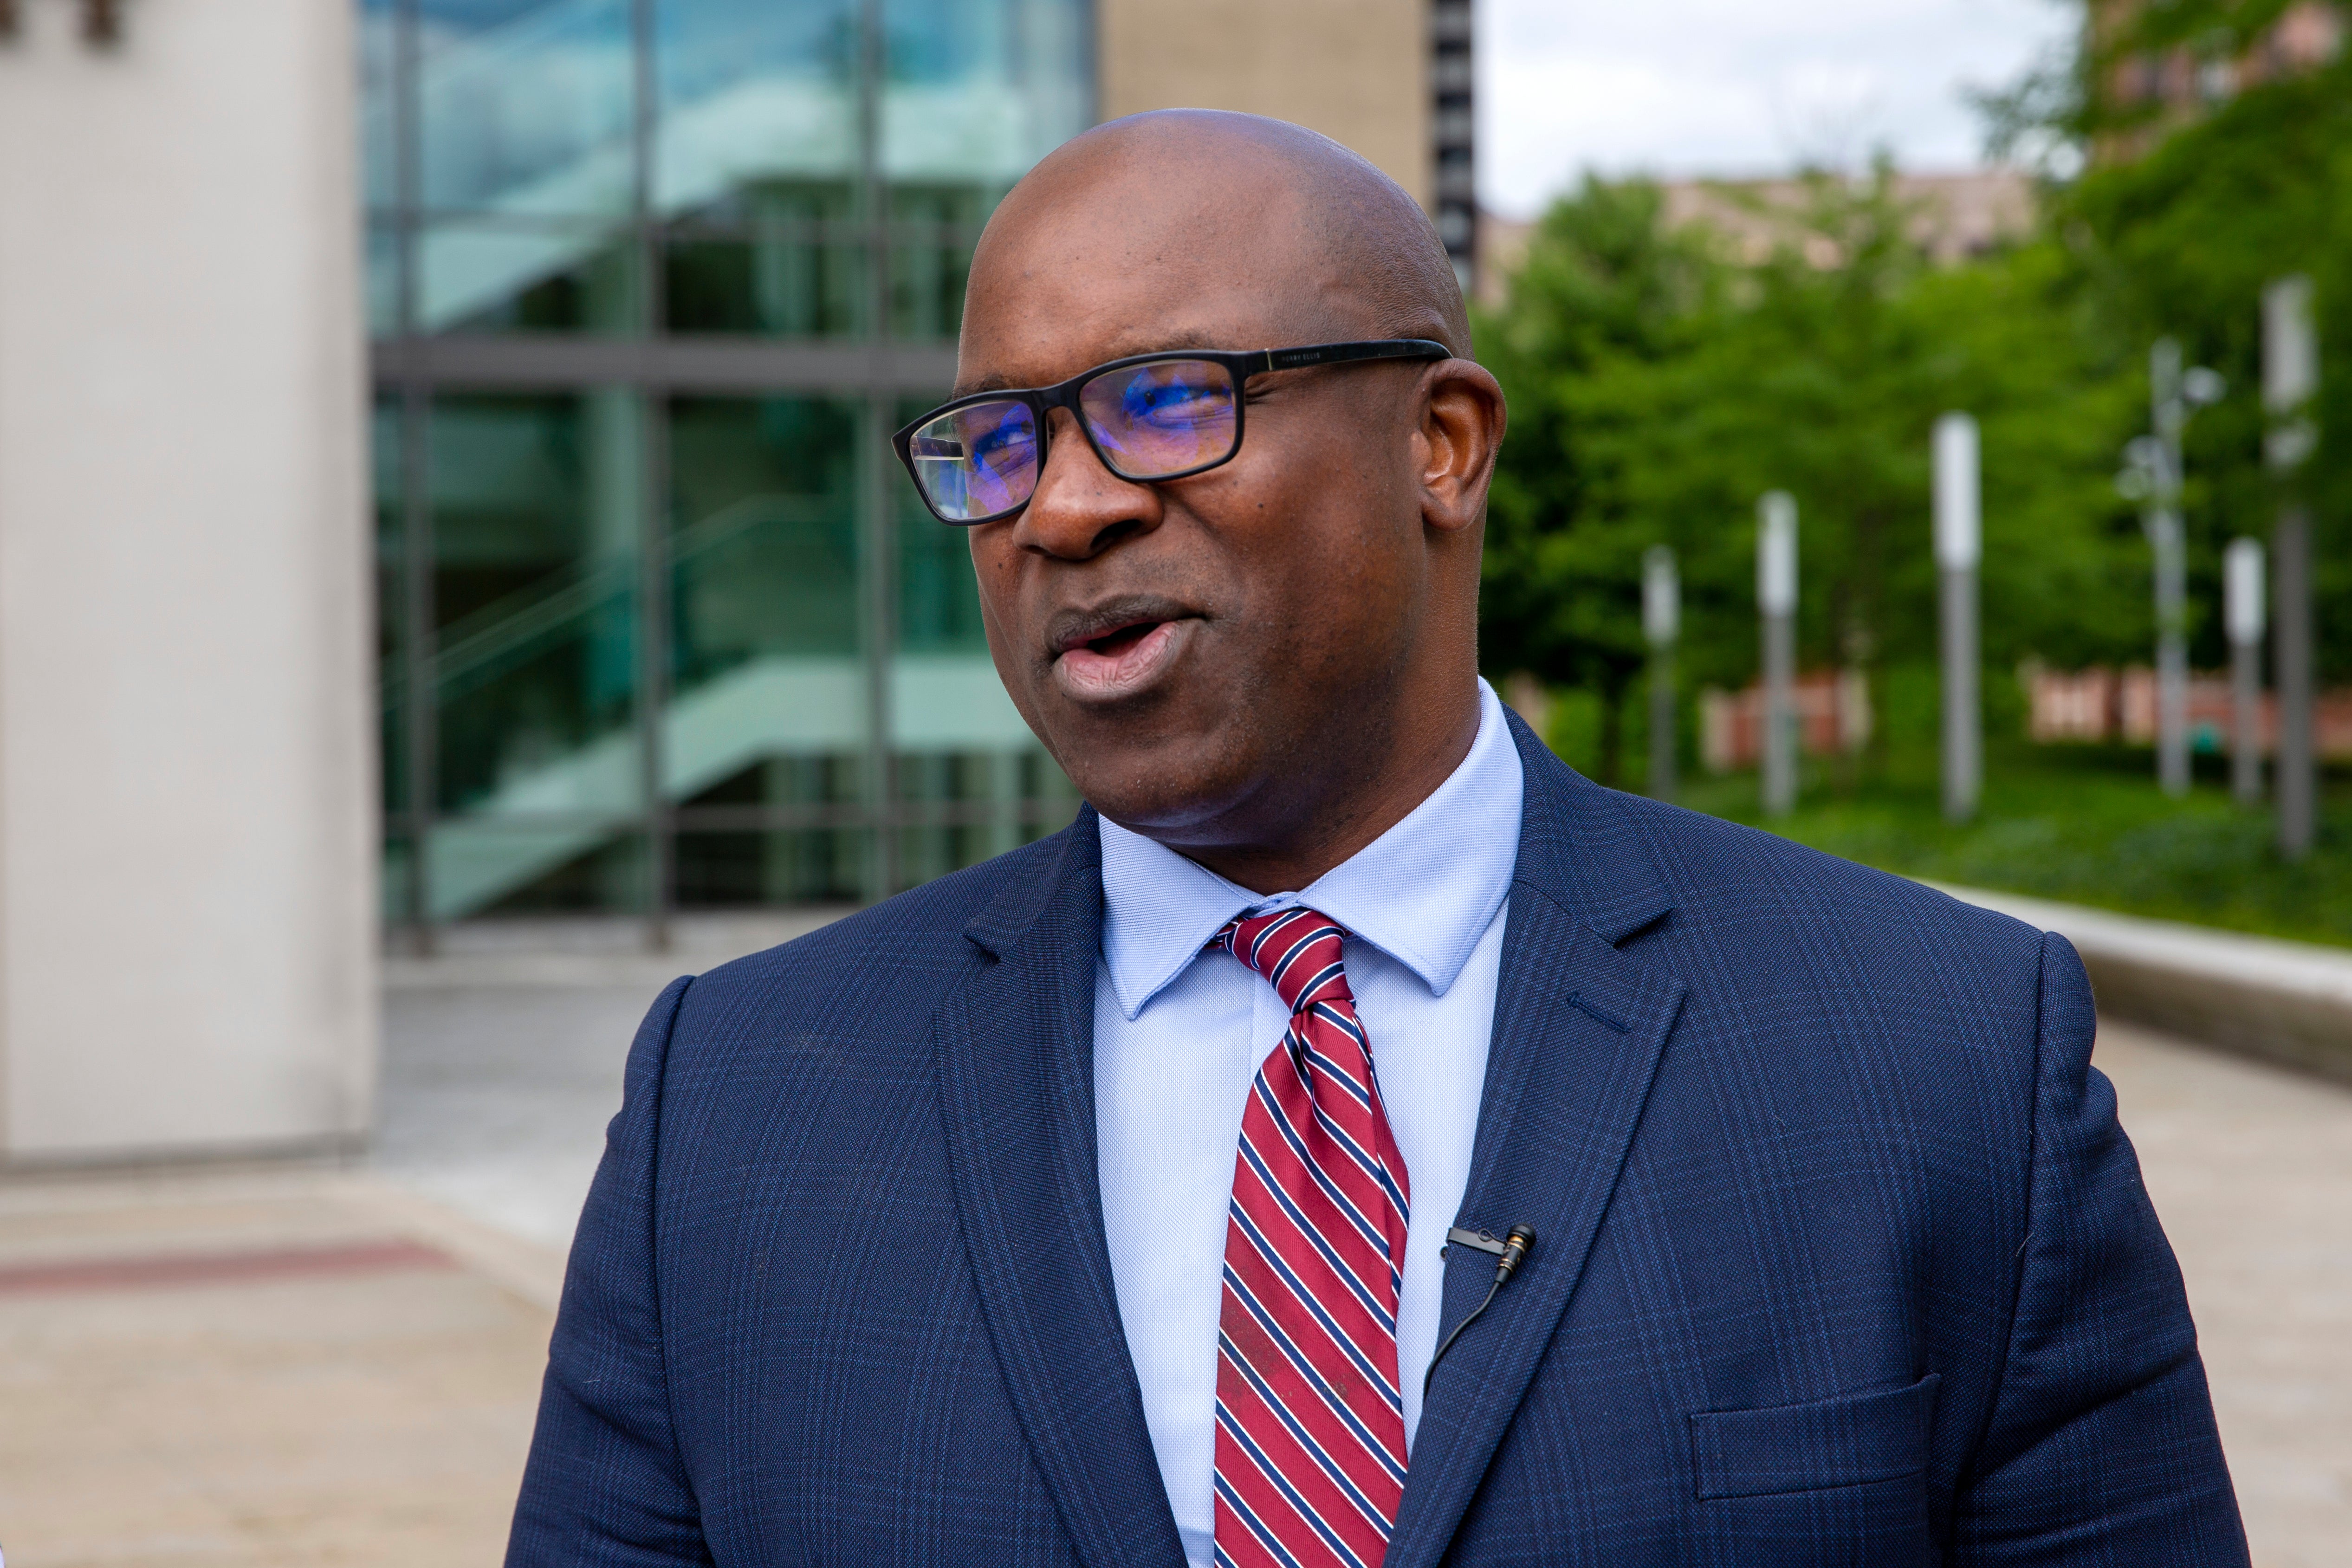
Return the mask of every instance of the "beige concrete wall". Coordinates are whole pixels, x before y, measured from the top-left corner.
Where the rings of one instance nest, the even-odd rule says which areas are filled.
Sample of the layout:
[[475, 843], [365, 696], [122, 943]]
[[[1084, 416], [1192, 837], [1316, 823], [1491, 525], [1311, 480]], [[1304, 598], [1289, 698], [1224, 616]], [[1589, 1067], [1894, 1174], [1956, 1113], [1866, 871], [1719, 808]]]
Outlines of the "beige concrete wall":
[[1100, 110], [1105, 120], [1158, 108], [1195, 107], [1243, 110], [1292, 121], [1329, 135], [1377, 164], [1428, 207], [1434, 203], [1427, 0], [1193, 0], [1174, 6], [1159, 0], [1097, 0]]
[[0, 46], [0, 1163], [306, 1146], [359, 1136], [368, 1125], [373, 1074], [373, 765], [351, 5], [313, 0], [163, 0], [123, 6], [128, 37], [112, 51], [94, 51], [75, 36], [79, 5], [30, 0], [23, 36]]

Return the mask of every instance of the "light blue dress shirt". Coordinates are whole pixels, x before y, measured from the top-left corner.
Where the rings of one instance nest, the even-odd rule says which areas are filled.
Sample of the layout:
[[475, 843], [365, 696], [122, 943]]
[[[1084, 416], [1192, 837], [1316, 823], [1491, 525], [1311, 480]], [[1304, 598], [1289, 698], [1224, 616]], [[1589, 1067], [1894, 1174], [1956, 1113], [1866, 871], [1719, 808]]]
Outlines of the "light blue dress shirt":
[[1423, 803], [1378, 839], [1302, 891], [1262, 898], [1151, 840], [1103, 820], [1100, 828], [1106, 917], [1096, 984], [1095, 1057], [1101, 1199], [1121, 1321], [1140, 1384], [1149, 1429], [1189, 1562], [1212, 1563], [1215, 1379], [1227, 1215], [1244, 1108], [1258, 1064], [1284, 1038], [1288, 1016], [1273, 986], [1230, 955], [1202, 950], [1235, 915], [1304, 902], [1347, 929], [1344, 960], [1394, 1136], [1406, 1165], [1412, 1206], [1398, 1329], [1408, 1444], [1419, 1420], [1422, 1375], [1434, 1349], [1441, 1306], [1443, 1246], [1465, 1192], [1478, 1113], [1522, 810], [1523, 771], [1495, 693], [1480, 680], [1480, 730], [1465, 761]]

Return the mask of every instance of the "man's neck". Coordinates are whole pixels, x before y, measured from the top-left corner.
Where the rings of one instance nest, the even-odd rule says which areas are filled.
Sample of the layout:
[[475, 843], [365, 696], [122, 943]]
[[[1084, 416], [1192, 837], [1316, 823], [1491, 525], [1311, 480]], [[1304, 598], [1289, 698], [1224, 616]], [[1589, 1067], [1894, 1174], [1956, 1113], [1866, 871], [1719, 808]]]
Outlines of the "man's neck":
[[1428, 725], [1417, 743], [1394, 749], [1391, 765], [1352, 780], [1338, 775], [1303, 805], [1294, 800], [1282, 814], [1279, 830], [1241, 834], [1222, 842], [1197, 842], [1146, 832], [1171, 848], [1239, 886], [1263, 895], [1301, 890], [1371, 844], [1428, 799], [1465, 760], [1479, 732], [1482, 703], [1474, 688], [1471, 700], [1439, 725]]

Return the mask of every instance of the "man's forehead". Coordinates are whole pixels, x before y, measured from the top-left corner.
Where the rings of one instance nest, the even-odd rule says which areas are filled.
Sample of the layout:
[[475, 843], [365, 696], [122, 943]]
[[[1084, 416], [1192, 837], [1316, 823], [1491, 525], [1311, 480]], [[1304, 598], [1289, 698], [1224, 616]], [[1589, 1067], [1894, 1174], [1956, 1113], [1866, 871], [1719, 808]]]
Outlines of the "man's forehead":
[[972, 274], [960, 347], [959, 392], [1054, 384], [1107, 361], [1135, 354], [1182, 349], [1250, 350], [1313, 340], [1313, 322], [1328, 314], [1329, 280], [1317, 256], [1268, 232], [1255, 245], [1225, 234], [1187, 235], [1171, 223], [1156, 235], [1108, 235], [1041, 225], [988, 247]]
[[1424, 335], [1467, 349], [1467, 328], [1452, 266], [1432, 225], [1412, 197], [1351, 152], [1301, 128], [1240, 114], [1171, 110], [1111, 122], [1057, 148], [1009, 193], [984, 231], [973, 261], [960, 344], [959, 390], [1055, 384], [1108, 359], [1192, 346], [1245, 350], [1375, 336]]

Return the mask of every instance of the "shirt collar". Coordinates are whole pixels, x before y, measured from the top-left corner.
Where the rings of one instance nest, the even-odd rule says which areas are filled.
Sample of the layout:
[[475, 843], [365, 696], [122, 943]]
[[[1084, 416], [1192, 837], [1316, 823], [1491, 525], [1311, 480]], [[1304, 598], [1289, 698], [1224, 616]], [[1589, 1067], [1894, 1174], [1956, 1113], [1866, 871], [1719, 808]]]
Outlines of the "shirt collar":
[[1158, 842], [1099, 818], [1104, 900], [1103, 956], [1122, 1012], [1131, 1022], [1158, 993], [1177, 978], [1228, 921], [1246, 911], [1301, 904], [1310, 906], [1411, 969], [1438, 996], [1448, 991], [1506, 899], [1516, 864], [1524, 789], [1523, 769], [1495, 693], [1481, 679], [1479, 731], [1466, 757], [1432, 795], [1376, 840], [1301, 891], [1265, 897], [1244, 889]]

